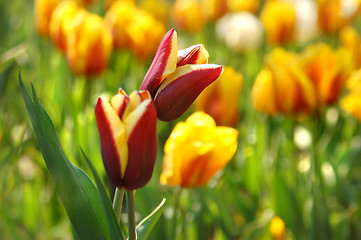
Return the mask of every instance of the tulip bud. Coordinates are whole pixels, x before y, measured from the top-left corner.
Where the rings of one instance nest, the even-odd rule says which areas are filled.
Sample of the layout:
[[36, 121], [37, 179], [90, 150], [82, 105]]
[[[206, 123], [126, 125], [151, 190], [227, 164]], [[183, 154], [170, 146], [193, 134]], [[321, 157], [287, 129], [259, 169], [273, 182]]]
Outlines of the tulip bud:
[[157, 109], [159, 119], [165, 121], [170, 121], [174, 120], [182, 115], [205, 88], [214, 81], [216, 80], [223, 70], [223, 67], [215, 64], [199, 64], [208, 62], [208, 54], [203, 45], [195, 45], [184, 50], [178, 51], [177, 40], [177, 34], [173, 28], [164, 37], [160, 45], [153, 61], [140, 87], [141, 90], [148, 90], [153, 98]]
[[165, 154], [164, 156], [163, 167], [160, 179], [161, 184], [173, 186], [192, 187], [198, 187], [206, 185], [213, 176], [223, 168], [232, 158], [237, 148], [237, 141], [238, 131], [232, 128], [226, 127], [217, 127], [213, 119], [208, 115], [202, 112], [195, 112], [185, 122], [181, 122], [176, 125], [166, 143], [164, 149]]
[[148, 92], [145, 91], [134, 92], [128, 97], [122, 89], [118, 94], [113, 97], [110, 102], [103, 98], [99, 98], [95, 109], [95, 113], [100, 137], [101, 149], [103, 162], [108, 175], [113, 183], [119, 188], [124, 188], [128, 190], [133, 190], [144, 186], [150, 179], [152, 175], [155, 161], [157, 148], [156, 125], [157, 115], [155, 107]]

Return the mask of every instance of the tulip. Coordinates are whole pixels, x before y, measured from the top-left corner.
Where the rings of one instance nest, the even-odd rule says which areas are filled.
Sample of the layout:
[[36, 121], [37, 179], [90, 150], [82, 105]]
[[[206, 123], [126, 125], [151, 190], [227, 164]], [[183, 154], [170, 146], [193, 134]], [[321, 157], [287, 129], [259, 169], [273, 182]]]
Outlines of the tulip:
[[113, 183], [119, 188], [124, 188], [128, 190], [133, 190], [144, 186], [151, 179], [155, 161], [157, 148], [156, 125], [157, 115], [155, 107], [148, 92], [144, 91], [134, 92], [128, 97], [123, 90], [119, 90], [118, 94], [113, 97], [110, 102], [103, 98], [99, 98], [95, 110], [95, 112], [100, 138], [102, 158], [107, 173]]
[[263, 7], [260, 16], [260, 18], [264, 26], [266, 34], [266, 38], [269, 43], [273, 45], [289, 43], [290, 41], [294, 40], [296, 23], [296, 15], [295, 8], [294, 4], [289, 2], [267, 1]]
[[261, 71], [257, 76], [252, 91], [252, 99], [254, 107], [258, 110], [266, 113], [272, 115], [276, 113], [291, 114], [295, 114], [299, 116], [310, 114], [314, 110], [316, 103], [316, 99], [314, 87], [311, 80], [306, 76], [298, 66], [298, 57], [295, 53], [287, 52], [281, 48], [277, 48], [265, 57], [265, 64]]
[[110, 30], [101, 17], [97, 15], [84, 12], [81, 14], [77, 14], [76, 18], [67, 40], [67, 51], [66, 53], [69, 64], [74, 73], [82, 75], [90, 75], [99, 74], [106, 69], [112, 50], [113, 44]]
[[277, 216], [273, 218], [270, 225], [270, 231], [273, 239], [276, 240], [281, 240], [285, 239], [285, 224], [283, 220], [279, 217], [278, 218]]
[[342, 29], [340, 33], [340, 45], [346, 48], [351, 52], [356, 69], [361, 67], [361, 38], [357, 31], [353, 28], [351, 27], [347, 27], [343, 29]]
[[208, 61], [208, 54], [203, 45], [199, 44], [180, 51], [178, 51], [176, 30], [172, 29], [164, 37], [160, 45], [153, 61], [140, 87], [141, 90], [148, 90], [152, 97], [156, 106], [158, 114], [158, 118], [163, 121], [172, 121], [179, 117], [184, 113], [203, 90], [210, 84], [217, 79], [223, 70], [223, 67], [215, 64], [206, 64]]
[[227, 0], [228, 7], [230, 11], [235, 12], [244, 12], [242, 11], [250, 12], [254, 14], [256, 14], [258, 10], [260, 5], [260, 1], [258, 0]]
[[239, 99], [242, 87], [243, 75], [237, 72], [231, 67], [225, 67], [224, 71], [220, 77], [213, 83], [202, 92], [197, 99], [194, 106], [195, 111], [203, 111], [213, 117], [215, 121], [218, 126], [228, 126], [233, 127], [236, 125], [239, 115]]
[[181, 122], [176, 125], [166, 143], [164, 149], [164, 158], [162, 172], [160, 178], [161, 185], [188, 187], [198, 187], [206, 185], [213, 176], [224, 167], [232, 158], [235, 153], [237, 146], [237, 141], [238, 131], [229, 127], [217, 127], [213, 119], [208, 115], [202, 112], [195, 112], [185, 122]]
[[202, 3], [202, 5], [205, 10], [206, 15], [207, 19], [213, 20], [213, 21], [218, 19], [227, 13], [228, 8], [227, 5], [227, 0], [203, 0]]
[[53, 11], [56, 7], [60, 0], [35, 0], [34, 5], [34, 23], [36, 28], [39, 33], [45, 36], [49, 36], [49, 26], [51, 18]]
[[169, 14], [170, 5], [168, 1], [164, 0], [142, 0], [139, 5], [140, 8], [145, 11], [149, 13], [156, 19], [164, 24], [166, 24], [168, 20]]
[[178, 28], [188, 32], [194, 33], [202, 30], [206, 23], [206, 15], [199, 1], [197, 0], [176, 0], [173, 5], [172, 10], [172, 17], [175, 24]]
[[340, 95], [344, 82], [353, 68], [352, 57], [350, 52], [344, 49], [333, 50], [330, 46], [322, 43], [308, 46], [301, 55], [301, 67], [306, 74], [312, 81], [315, 87], [317, 99], [317, 106], [321, 107], [335, 103]]
[[346, 83], [346, 88], [347, 88], [349, 92], [346, 96], [341, 99], [340, 104], [341, 108], [350, 114], [354, 116], [357, 120], [361, 122], [361, 69], [357, 69], [359, 70], [354, 71], [347, 80]]
[[74, 23], [74, 20], [77, 14], [84, 14], [85, 9], [81, 9], [75, 1], [64, 1], [59, 3], [55, 9], [52, 15], [50, 23], [50, 36], [54, 44], [64, 53], [66, 53], [66, 49], [67, 39]]

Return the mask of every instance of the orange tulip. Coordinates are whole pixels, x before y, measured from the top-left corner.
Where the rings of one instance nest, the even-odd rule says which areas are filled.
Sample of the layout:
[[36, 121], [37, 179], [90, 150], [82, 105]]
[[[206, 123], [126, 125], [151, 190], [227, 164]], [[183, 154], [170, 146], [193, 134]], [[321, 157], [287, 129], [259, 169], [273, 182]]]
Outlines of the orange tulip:
[[334, 103], [338, 98], [341, 92], [343, 84], [353, 67], [352, 58], [350, 52], [344, 49], [333, 50], [331, 47], [325, 44], [319, 43], [319, 44], [308, 46], [301, 55], [301, 67], [306, 74], [312, 81], [315, 87], [318, 107], [320, 107]]
[[51, 18], [53, 11], [57, 5], [60, 1], [61, 0], [35, 0], [34, 5], [34, 23], [36, 28], [39, 33], [45, 36], [49, 36], [49, 26]]
[[236, 124], [240, 114], [239, 107], [239, 99], [242, 87], [243, 75], [237, 72], [231, 67], [224, 67], [224, 71], [217, 80], [205, 89], [199, 96], [195, 102], [195, 106], [194, 107], [195, 111], [203, 111], [212, 116], [218, 126], [227, 126], [234, 127]]
[[309, 114], [314, 110], [316, 103], [315, 91], [312, 82], [301, 70], [297, 65], [298, 63], [298, 57], [296, 54], [288, 52], [280, 48], [276, 48], [269, 55], [265, 57], [265, 63], [263, 68], [256, 78], [252, 91], [252, 99], [254, 107], [258, 110], [271, 115], [278, 113], [302, 115]]
[[213, 119], [208, 115], [202, 112], [195, 112], [185, 122], [181, 122], [176, 125], [166, 143], [164, 149], [163, 169], [160, 177], [160, 181], [162, 185], [189, 187], [198, 187], [206, 185], [213, 176], [224, 167], [231, 159], [235, 153], [237, 146], [237, 141], [238, 131], [232, 128], [226, 127], [217, 127]]
[[183, 31], [194, 32], [192, 33], [202, 30], [206, 22], [206, 16], [200, 3], [198, 0], [176, 0], [174, 3], [172, 10], [172, 14], [173, 20], [176, 26], [180, 29], [185, 30]]
[[289, 2], [267, 1], [263, 7], [260, 14], [260, 18], [264, 26], [266, 34], [266, 38], [269, 43], [273, 45], [280, 44], [284, 44], [294, 40], [295, 35], [296, 19], [296, 14], [294, 4]]
[[57, 6], [54, 10], [50, 23], [50, 36], [54, 44], [64, 53], [66, 53], [67, 38], [70, 33], [76, 15], [79, 14], [84, 14], [84, 12], [82, 13], [81, 12], [86, 10], [80, 8], [75, 1], [63, 1], [57, 5]]
[[228, 9], [227, 4], [227, 0], [203, 0], [202, 3], [202, 5], [205, 10], [206, 15], [207, 19], [214, 20], [212, 21], [216, 20], [226, 14], [226, 13]]
[[74, 73], [82, 75], [92, 75], [99, 74], [106, 69], [112, 50], [113, 44], [110, 30], [102, 18], [97, 15], [84, 12], [81, 14], [77, 14], [73, 27], [68, 37], [67, 48], [67, 53], [66, 53], [69, 64]]

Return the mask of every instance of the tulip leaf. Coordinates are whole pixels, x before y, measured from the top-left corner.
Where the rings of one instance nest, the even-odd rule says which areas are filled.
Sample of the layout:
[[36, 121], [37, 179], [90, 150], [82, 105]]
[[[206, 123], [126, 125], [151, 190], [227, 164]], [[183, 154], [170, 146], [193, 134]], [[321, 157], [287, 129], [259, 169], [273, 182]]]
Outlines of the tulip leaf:
[[32, 86], [32, 99], [19, 74], [19, 82], [21, 91], [38, 143], [40, 149], [58, 194], [65, 208], [73, 227], [77, 239], [110, 239], [109, 227], [107, 226], [106, 215], [99, 192], [89, 177], [84, 172], [69, 161], [64, 152], [54, 126], [49, 116], [39, 101], [33, 86]]
[[120, 239], [124, 239], [124, 238], [121, 232], [118, 224], [111, 204], [109, 200], [108, 196], [99, 176], [94, 166], [81, 148], [81, 151], [85, 159], [91, 170], [95, 180], [98, 189], [100, 193], [106, 216], [107, 216], [107, 223], [110, 229], [111, 239], [117, 240]]
[[138, 224], [136, 228], [138, 239], [146, 240], [149, 236], [151, 231], [155, 225], [158, 221], [163, 212], [164, 209], [162, 208], [166, 200], [164, 197], [163, 199], [159, 205], [146, 217], [139, 223]]

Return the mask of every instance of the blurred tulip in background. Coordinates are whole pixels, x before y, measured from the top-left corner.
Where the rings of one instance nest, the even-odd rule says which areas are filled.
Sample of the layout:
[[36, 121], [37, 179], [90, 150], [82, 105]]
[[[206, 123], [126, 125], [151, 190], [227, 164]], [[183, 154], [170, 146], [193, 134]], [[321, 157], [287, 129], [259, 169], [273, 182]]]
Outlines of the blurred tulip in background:
[[161, 22], [166, 26], [168, 22], [170, 8], [170, 4], [169, 1], [165, 0], [141, 0], [139, 4], [140, 9], [144, 10], [149, 13], [157, 20]]
[[348, 91], [348, 93], [341, 99], [340, 104], [341, 108], [350, 114], [354, 116], [357, 120], [361, 122], [361, 69], [356, 70], [352, 72], [352, 73], [346, 82], [346, 87]]
[[227, 163], [231, 160], [236, 151], [238, 131], [232, 128], [226, 127], [217, 127], [213, 119], [208, 115], [202, 112], [195, 112], [184, 122], [179, 122], [174, 128], [165, 145], [164, 149], [165, 153], [163, 161], [163, 167], [160, 179], [161, 184], [170, 186], [193, 187], [198, 187], [206, 185], [215, 174], [225, 167]]
[[250, 12], [254, 14], [257, 14], [260, 4], [260, 1], [258, 0], [227, 0], [227, 4], [230, 11], [235, 12], [240, 12], [245, 11]]
[[340, 45], [348, 49], [351, 53], [353, 57], [353, 63], [355, 64], [355, 68], [360, 68], [361, 66], [361, 38], [359, 34], [356, 30], [355, 28], [349, 26], [342, 29], [340, 33]]
[[49, 34], [49, 26], [53, 11], [61, 0], [35, 0], [34, 5], [34, 23], [35, 27], [40, 34], [46, 36], [50, 35]]
[[220, 77], [202, 92], [196, 100], [194, 104], [194, 111], [203, 111], [211, 116], [215, 121], [218, 126], [226, 126], [235, 127], [239, 118], [240, 114], [240, 96], [242, 88], [243, 76], [241, 73], [236, 72], [234, 68], [230, 67], [224, 67], [224, 70]]
[[97, 15], [84, 12], [76, 16], [75, 22], [68, 38], [66, 55], [70, 67], [74, 73], [88, 76], [100, 74], [107, 68], [108, 63], [113, 47], [113, 43], [111, 31], [102, 18]]
[[285, 1], [267, 1], [264, 5], [262, 9], [260, 14], [260, 18], [263, 24], [265, 29], [267, 42], [273, 45], [289, 43], [293, 41], [295, 37], [296, 19], [296, 15], [295, 4], [291, 2]]
[[172, 12], [171, 16], [176, 27], [181, 30], [192, 33], [197, 32], [202, 30], [206, 23], [206, 14], [199, 0], [176, 0], [173, 4], [172, 8]]
[[148, 92], [144, 91], [134, 92], [128, 97], [123, 90], [119, 90], [118, 94], [109, 101], [103, 98], [99, 98], [95, 110], [101, 145], [101, 151], [104, 165], [109, 177], [118, 188], [124, 188], [128, 190], [133, 190], [144, 186], [151, 178], [156, 157], [157, 147], [156, 125], [157, 115], [155, 107]]
[[285, 224], [283, 220], [279, 217], [275, 216], [271, 221], [270, 226], [270, 231], [273, 239], [276, 240], [284, 240], [285, 238]]
[[228, 10], [227, 5], [227, 0], [203, 0], [202, 3], [202, 5], [205, 11], [207, 19], [213, 21], [218, 19], [227, 13]]
[[341, 48], [334, 51], [328, 44], [319, 43], [318, 44], [310, 45], [301, 53], [301, 67], [306, 74], [312, 81], [315, 87], [318, 107], [321, 107], [335, 103], [340, 95], [345, 80], [353, 69], [353, 65], [351, 53], [345, 49]]
[[271, 115], [278, 113], [299, 115], [310, 114], [314, 110], [316, 103], [316, 99], [314, 87], [312, 82], [302, 71], [297, 65], [299, 60], [297, 54], [290, 52], [288, 52], [280, 48], [275, 48], [270, 54], [265, 57], [264, 65], [261, 71], [257, 76], [254, 83], [252, 91], [252, 99], [254, 107], [258, 110]]

